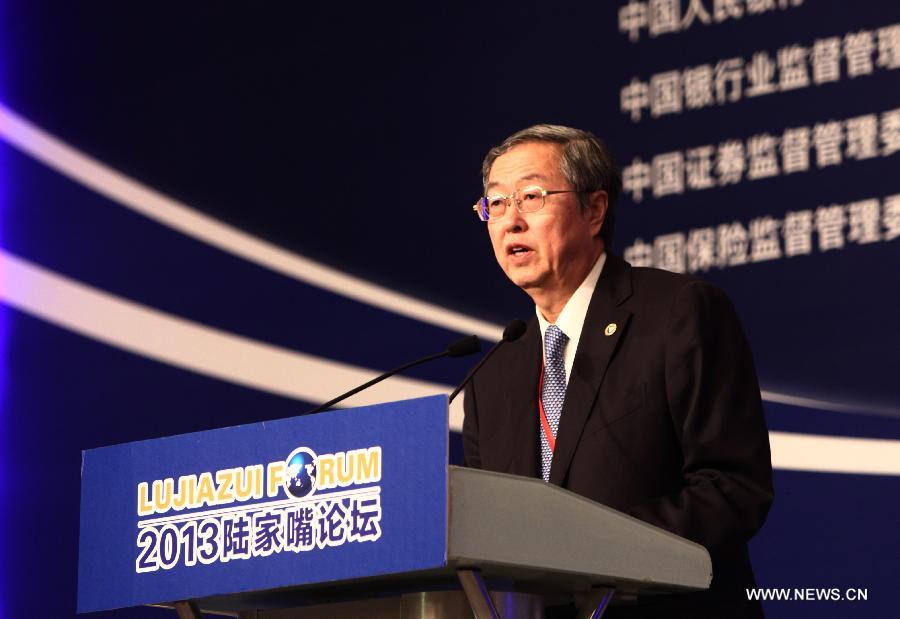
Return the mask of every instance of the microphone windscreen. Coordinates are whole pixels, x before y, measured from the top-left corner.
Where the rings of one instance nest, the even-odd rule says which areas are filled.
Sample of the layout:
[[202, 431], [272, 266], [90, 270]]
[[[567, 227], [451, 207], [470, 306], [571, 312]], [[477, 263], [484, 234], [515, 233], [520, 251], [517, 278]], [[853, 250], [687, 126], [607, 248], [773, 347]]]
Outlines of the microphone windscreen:
[[465, 356], [479, 352], [481, 348], [480, 342], [477, 336], [471, 335], [463, 338], [449, 345], [447, 349], [448, 356], [453, 357], [458, 357]]
[[511, 342], [516, 340], [524, 334], [527, 328], [526, 322], [518, 319], [509, 323], [504, 330], [502, 338], [504, 342]]

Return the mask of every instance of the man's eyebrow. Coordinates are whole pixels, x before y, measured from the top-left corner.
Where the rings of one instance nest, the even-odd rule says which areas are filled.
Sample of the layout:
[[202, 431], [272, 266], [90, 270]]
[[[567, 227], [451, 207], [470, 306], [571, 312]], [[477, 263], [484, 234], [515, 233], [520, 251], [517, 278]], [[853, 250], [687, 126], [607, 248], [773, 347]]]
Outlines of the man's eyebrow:
[[[539, 173], [533, 173], [526, 175], [519, 178], [517, 182], [532, 180], [539, 180], [546, 181], [547, 177]], [[491, 189], [501, 184], [497, 182], [489, 182], [485, 187], [485, 193]]]
[[542, 180], [546, 181], [547, 177], [539, 173], [532, 173], [524, 176], [519, 179], [520, 181], [529, 180]]

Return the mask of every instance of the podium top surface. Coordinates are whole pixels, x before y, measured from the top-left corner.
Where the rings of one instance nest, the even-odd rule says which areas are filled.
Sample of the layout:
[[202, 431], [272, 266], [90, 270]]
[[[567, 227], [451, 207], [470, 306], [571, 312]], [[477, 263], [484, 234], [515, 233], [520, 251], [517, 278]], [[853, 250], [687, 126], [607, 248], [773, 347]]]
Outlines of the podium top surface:
[[541, 480], [450, 466], [449, 559], [459, 565], [473, 564], [512, 574], [530, 572], [540, 575], [564, 575], [594, 584], [611, 584], [635, 590], [675, 591], [708, 588], [713, 575], [708, 551], [700, 545]]

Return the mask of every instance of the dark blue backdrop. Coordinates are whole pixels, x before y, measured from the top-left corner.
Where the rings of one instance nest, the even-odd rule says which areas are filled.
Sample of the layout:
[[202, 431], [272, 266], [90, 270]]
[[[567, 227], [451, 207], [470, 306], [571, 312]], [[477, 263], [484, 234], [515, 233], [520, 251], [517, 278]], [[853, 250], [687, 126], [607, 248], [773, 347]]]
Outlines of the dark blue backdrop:
[[[900, 22], [900, 5], [876, 0], [739, 1], [743, 15], [716, 20], [713, 0], [701, 0], [711, 19], [685, 22], [690, 0], [680, 0], [677, 31], [666, 31], [662, 12], [638, 29], [636, 42], [620, 30], [619, 13], [628, 0], [604, 3], [507, 3], [491, 6], [346, 4], [243, 10], [218, 6], [143, 9], [122, 5], [0, 2], [0, 101], [8, 108], [90, 156], [191, 207], [293, 252], [408, 295], [497, 324], [534, 310], [496, 267], [484, 229], [468, 209], [480, 191], [479, 165], [486, 150], [513, 131], [540, 121], [580, 126], [603, 136], [631, 175], [636, 161], [650, 166], [642, 199], [623, 195], [614, 251], [637, 257], [638, 239], [654, 249], [643, 259], [688, 268], [688, 243], [711, 229], [715, 264], [725, 236], [771, 216], [780, 258], [697, 271], [727, 290], [742, 314], [766, 392], [769, 427], [776, 432], [900, 440], [899, 330], [896, 325], [899, 240], [889, 237], [887, 198], [899, 193], [898, 154], [890, 153], [890, 112], [900, 108], [900, 74], [877, 30]], [[310, 403], [210, 377], [85, 337], [10, 299], [13, 282], [0, 271], [3, 423], [0, 616], [16, 616], [40, 606], [48, 617], [74, 614], [80, 449], [290, 415]], [[175, 231], [61, 174], [13, 144], [8, 132], [0, 143], [0, 242], [3, 252], [84, 284], [157, 310], [244, 337], [356, 366], [381, 370], [440, 348], [458, 333], [323, 290]], [[889, 475], [777, 470], [775, 506], [751, 549], [761, 587], [868, 587], [868, 602], [774, 602], [766, 605], [769, 616], [888, 616], [894, 567], [900, 557], [898, 460]], [[785, 174], [785, 130], [826, 125], [839, 120], [841, 163], [823, 167], [811, 142], [807, 169]], [[748, 96], [753, 57], [765, 51], [779, 84], [778, 51], [799, 45], [810, 85], [759, 96]], [[726, 142], [746, 149], [745, 166], [775, 161], [779, 173], [743, 171], [736, 183], [722, 184], [718, 158]], [[851, 203], [877, 198], [878, 239], [868, 244], [853, 240]], [[817, 84], [812, 72], [815, 43], [838, 36], [839, 79]], [[811, 212], [810, 252], [787, 256], [785, 218]], [[877, 123], [874, 157], [850, 148], [848, 120], [872, 115]], [[693, 161], [709, 145], [712, 187], [695, 190], [697, 169], [664, 168], [667, 154]], [[411, 375], [451, 386], [466, 372], [467, 360], [426, 365]], [[647, 84], [647, 102], [637, 123], [622, 108], [622, 90], [634, 82]], [[816, 210], [837, 205], [843, 248], [829, 249]], [[684, 81], [702, 78], [704, 66], [712, 72], [709, 104], [684, 99]], [[742, 59], [740, 99], [726, 79], [729, 59]], [[650, 95], [674, 76], [682, 84], [676, 101]], [[856, 53], [873, 32], [870, 70]], [[156, 609], [112, 613], [115, 617], [162, 616]], [[630, 2], [660, 11], [666, 1]], [[819, 404], [798, 407], [801, 397]]]

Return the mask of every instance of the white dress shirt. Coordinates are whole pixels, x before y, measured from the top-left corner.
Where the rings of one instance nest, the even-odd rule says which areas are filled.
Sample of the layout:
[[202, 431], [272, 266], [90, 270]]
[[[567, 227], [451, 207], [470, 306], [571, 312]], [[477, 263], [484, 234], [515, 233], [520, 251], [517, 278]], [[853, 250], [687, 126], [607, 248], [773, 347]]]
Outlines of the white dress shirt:
[[[599, 257], [585, 279], [572, 295], [557, 318], [555, 324], [568, 338], [564, 356], [564, 360], [566, 384], [570, 375], [591, 298], [595, 289], [605, 263], [606, 255], [605, 250]], [[541, 334], [542, 348], [547, 328], [550, 324], [536, 306], [535, 310], [538, 318]]]

